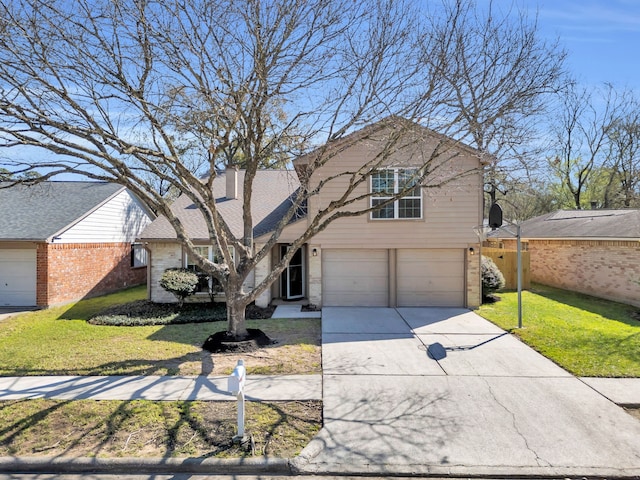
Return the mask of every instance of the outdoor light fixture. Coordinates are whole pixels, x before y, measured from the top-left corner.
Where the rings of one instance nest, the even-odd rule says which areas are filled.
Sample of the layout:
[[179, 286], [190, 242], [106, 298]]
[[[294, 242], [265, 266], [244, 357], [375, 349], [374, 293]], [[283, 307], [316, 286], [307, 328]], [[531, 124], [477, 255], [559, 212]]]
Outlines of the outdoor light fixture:
[[469, 253], [470, 255], [474, 255], [475, 253], [475, 251], [473, 247], [470, 247], [469, 249]]
[[312, 250], [312, 254], [315, 258], [318, 254], [318, 252], [317, 248], [313, 248]]

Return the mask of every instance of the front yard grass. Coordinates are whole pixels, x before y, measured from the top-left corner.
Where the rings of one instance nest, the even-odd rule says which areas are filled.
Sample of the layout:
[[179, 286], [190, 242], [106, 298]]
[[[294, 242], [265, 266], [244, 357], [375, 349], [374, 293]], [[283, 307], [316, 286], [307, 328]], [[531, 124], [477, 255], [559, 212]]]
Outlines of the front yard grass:
[[210, 334], [227, 328], [225, 321], [148, 326], [119, 326], [91, 325], [86, 320], [111, 306], [145, 299], [145, 287], [137, 287], [113, 294], [45, 310], [25, 313], [0, 322], [0, 376], [48, 375], [196, 375], [200, 374], [225, 375], [230, 373], [239, 358], [244, 358], [248, 373], [275, 374], [297, 374], [320, 373], [320, 319], [279, 319], [247, 320], [247, 328], [259, 328], [278, 343], [248, 354], [212, 354], [202, 350], [201, 345]]
[[478, 311], [479, 315], [516, 335], [526, 343], [573, 374], [579, 376], [608, 377], [640, 377], [640, 322], [637, 315], [639, 308], [577, 293], [540, 285], [532, 285], [531, 290], [522, 292], [523, 329], [517, 329], [517, 292], [498, 293], [501, 300], [495, 303], [482, 305]]

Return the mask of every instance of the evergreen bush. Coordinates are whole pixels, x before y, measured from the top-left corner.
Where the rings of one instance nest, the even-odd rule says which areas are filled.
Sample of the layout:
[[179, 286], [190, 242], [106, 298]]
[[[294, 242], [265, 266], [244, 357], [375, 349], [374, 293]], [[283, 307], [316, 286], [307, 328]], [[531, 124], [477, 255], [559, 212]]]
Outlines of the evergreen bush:
[[504, 276], [492, 259], [482, 255], [481, 262], [482, 294], [483, 299], [487, 299], [495, 292], [504, 288], [505, 284]]
[[190, 270], [182, 268], [173, 268], [165, 270], [160, 280], [160, 284], [162, 288], [171, 293], [178, 299], [180, 307], [182, 306], [185, 298], [193, 294], [195, 291], [199, 281], [198, 275], [194, 272]]

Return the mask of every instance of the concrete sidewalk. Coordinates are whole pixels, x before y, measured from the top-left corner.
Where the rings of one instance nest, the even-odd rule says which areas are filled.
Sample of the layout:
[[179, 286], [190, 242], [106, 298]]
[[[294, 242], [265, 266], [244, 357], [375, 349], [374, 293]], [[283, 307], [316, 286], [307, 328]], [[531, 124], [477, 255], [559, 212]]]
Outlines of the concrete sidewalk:
[[324, 427], [296, 461], [304, 473], [371, 475], [407, 475], [564, 478], [573, 477], [638, 478], [640, 473], [640, 422], [594, 389], [613, 389], [617, 382], [586, 382], [571, 375], [515, 338], [468, 310], [428, 308], [417, 309], [324, 308], [323, 320]]
[[[66, 400], [79, 399], [110, 400], [131, 400], [138, 399], [168, 401], [179, 400], [234, 401], [235, 397], [227, 389], [227, 376], [29, 376], [25, 377], [0, 377], [0, 400], [7, 400], [45, 398]], [[278, 375], [274, 376], [258, 375], [248, 375], [245, 388], [245, 398], [250, 401], [322, 400], [322, 375]]]

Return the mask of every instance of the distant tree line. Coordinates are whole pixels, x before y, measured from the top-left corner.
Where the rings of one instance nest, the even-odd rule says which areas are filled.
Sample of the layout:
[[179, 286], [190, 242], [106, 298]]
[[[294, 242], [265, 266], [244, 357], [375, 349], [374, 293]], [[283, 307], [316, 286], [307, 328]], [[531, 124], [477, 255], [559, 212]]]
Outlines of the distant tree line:
[[[503, 207], [508, 217], [519, 221], [558, 209], [605, 209], [640, 208], [640, 100], [638, 93], [628, 88], [619, 88], [611, 84], [590, 88], [580, 85], [574, 81], [567, 81], [566, 85], [556, 94], [550, 98], [550, 120], [541, 130], [548, 136], [543, 146], [543, 162], [538, 162], [535, 169], [528, 172], [523, 168], [514, 175], [501, 177], [501, 187], [494, 197]], [[492, 201], [487, 197], [487, 208]]]

